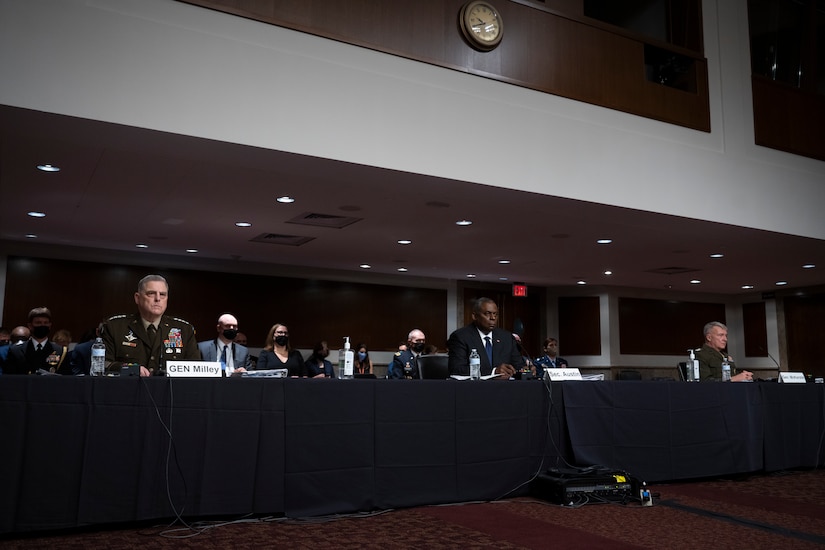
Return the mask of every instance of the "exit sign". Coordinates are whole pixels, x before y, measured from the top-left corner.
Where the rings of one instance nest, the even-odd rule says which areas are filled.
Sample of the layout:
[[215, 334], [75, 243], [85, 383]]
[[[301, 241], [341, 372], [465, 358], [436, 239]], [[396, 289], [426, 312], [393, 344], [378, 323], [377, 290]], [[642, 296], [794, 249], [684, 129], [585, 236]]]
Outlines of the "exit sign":
[[527, 286], [523, 284], [514, 283], [513, 286], [513, 297], [527, 297]]

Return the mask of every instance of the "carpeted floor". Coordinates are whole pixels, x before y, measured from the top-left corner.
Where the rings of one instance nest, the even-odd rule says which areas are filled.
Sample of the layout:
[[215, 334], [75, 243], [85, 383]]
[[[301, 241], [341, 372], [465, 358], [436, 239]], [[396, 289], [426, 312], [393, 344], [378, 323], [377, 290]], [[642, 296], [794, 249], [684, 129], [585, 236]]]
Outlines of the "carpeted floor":
[[197, 524], [195, 530], [161, 525], [0, 538], [0, 549], [57, 548], [61, 549], [202, 548], [288, 548], [292, 549], [385, 548], [470, 549], [474, 548], [649, 549], [804, 549], [825, 548], [825, 469], [772, 475], [756, 475], [736, 480], [719, 480], [652, 486], [655, 506], [590, 504], [576, 508], [564, 507], [528, 497], [497, 502], [425, 507], [341, 518], [319, 518], [303, 520], [258, 518], [254, 520]]

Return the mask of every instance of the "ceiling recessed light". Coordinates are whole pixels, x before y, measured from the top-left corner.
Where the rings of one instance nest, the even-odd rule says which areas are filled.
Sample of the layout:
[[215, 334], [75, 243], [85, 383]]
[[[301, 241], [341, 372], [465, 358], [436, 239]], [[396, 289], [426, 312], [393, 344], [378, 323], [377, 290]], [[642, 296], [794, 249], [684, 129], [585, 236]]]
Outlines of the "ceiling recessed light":
[[466, 277], [469, 278], [476, 278], [476, 275], [474, 274], [467, 274]]
[[580, 280], [575, 284], [580, 285], [585, 285], [587, 284], [586, 281], [582, 280]]
[[788, 284], [788, 282], [786, 281], [779, 281], [775, 283], [778, 286], [784, 286]]
[[196, 249], [186, 249], [186, 252], [189, 253], [196, 253], [199, 251]]
[[142, 248], [143, 249], [148, 248], [148, 245], [141, 243], [134, 245], [138, 248]]
[[801, 267], [804, 269], [811, 269], [816, 267], [816, 265], [814, 264], [805, 264]]
[[246, 227], [250, 227], [253, 225], [249, 222], [237, 222], [234, 224], [238, 227], [242, 227], [244, 228]]
[[37, 238], [37, 235], [33, 234], [29, 233], [31, 234], [26, 234], [25, 237], [31, 239]]
[[753, 289], [754, 287], [754, 285], [742, 285], [741, 289]]
[[724, 256], [724, 254], [718, 253], [712, 253], [714, 254], [710, 254], [710, 258], [723, 258]]
[[372, 266], [368, 264], [361, 264], [359, 267], [363, 269], [370, 269]]
[[37, 166], [37, 169], [45, 172], [49, 172], [51, 173], [60, 171], [60, 168], [56, 166], [49, 164], [43, 164]]
[[412, 241], [407, 239], [402, 239], [397, 241], [397, 243], [401, 245], [408, 245], [412, 243]]
[[500, 277], [499, 280], [504, 281], [506, 281], [510, 279], [507, 277]]
[[472, 225], [473, 222], [469, 220], [460, 220], [454, 223], [459, 226], [467, 226]]
[[277, 202], [282, 203], [291, 203], [295, 202], [295, 198], [288, 196], [281, 196], [276, 199]]
[[397, 270], [397, 271], [402, 272], [407, 272], [408, 270], [407, 268], [403, 267], [399, 267]]
[[509, 260], [499, 260], [498, 263], [501, 264], [509, 264], [512, 262]]
[[599, 244], [610, 244], [613, 242], [612, 239], [600, 239], [596, 241], [598, 245]]
[[701, 280], [696, 279], [692, 279], [691, 281], [690, 279], [690, 284], [701, 284]]
[[613, 274], [614, 273], [610, 270], [605, 270], [604, 273], [604, 275], [608, 275], [608, 276]]
[[38, 218], [42, 218], [46, 216], [46, 214], [42, 212], [35, 211], [31, 211], [26, 214], [31, 217]]

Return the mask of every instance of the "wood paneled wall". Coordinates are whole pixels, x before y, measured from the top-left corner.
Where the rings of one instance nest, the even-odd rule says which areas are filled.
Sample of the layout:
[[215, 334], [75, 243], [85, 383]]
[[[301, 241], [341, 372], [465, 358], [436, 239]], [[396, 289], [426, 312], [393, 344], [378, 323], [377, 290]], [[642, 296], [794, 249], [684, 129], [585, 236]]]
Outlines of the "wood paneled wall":
[[759, 145], [825, 161], [825, 97], [804, 91], [780, 82], [776, 82], [760, 76], [752, 76], [755, 143]]
[[[385, 0], [307, 0], [284, 2], [263, 2], [256, 0], [180, 0], [193, 4], [316, 35], [581, 101], [703, 131], [710, 131], [709, 97], [707, 81], [707, 62], [701, 53], [642, 37], [583, 16], [581, 1], [559, 0], [548, 3], [493, 0], [504, 20], [504, 37], [499, 47], [489, 52], [478, 52], [466, 44], [458, 26], [458, 14], [466, 0], [416, 0], [412, 2], [392, 2]], [[666, 52], [672, 52], [693, 63], [689, 76], [694, 80], [686, 91], [646, 79], [645, 44]]]
[[434, 336], [446, 334], [446, 290], [438, 290], [257, 275], [165, 269], [153, 270], [141, 267], [16, 257], [9, 257], [7, 268], [5, 302], [3, 318], [6, 326], [25, 324], [29, 310], [39, 306], [49, 307], [53, 315], [53, 329], [69, 329], [75, 341], [87, 330], [96, 326], [100, 320], [115, 314], [136, 312], [134, 296], [139, 279], [150, 273], [158, 273], [166, 278], [171, 288], [167, 314], [185, 319], [195, 326], [199, 340], [214, 338], [219, 314], [230, 311], [238, 317], [241, 331], [247, 334], [250, 346], [262, 348], [267, 331], [276, 322], [288, 325], [293, 346], [310, 349], [317, 341], [327, 340], [332, 349], [338, 349], [345, 336], [349, 336], [353, 346], [362, 341], [372, 350], [395, 351], [399, 342], [405, 340], [410, 329], [417, 327]]
[[744, 336], [744, 355], [750, 357], [768, 357], [767, 322], [766, 306], [764, 302], [742, 304]]
[[703, 342], [702, 330], [705, 324], [712, 321], [725, 322], [725, 305], [721, 303], [710, 303], [630, 298], [619, 298], [619, 321], [620, 353], [625, 354], [656, 355], [686, 355], [688, 348], [701, 346]]
[[820, 377], [825, 377], [825, 325], [825, 293], [797, 296], [790, 296], [783, 298], [783, 303], [787, 344], [787, 365], [781, 365], [792, 371], [797, 371]]
[[560, 297], [558, 303], [559, 327], [559, 346], [561, 355], [601, 355], [600, 298], [596, 296], [586, 296], [584, 297]]

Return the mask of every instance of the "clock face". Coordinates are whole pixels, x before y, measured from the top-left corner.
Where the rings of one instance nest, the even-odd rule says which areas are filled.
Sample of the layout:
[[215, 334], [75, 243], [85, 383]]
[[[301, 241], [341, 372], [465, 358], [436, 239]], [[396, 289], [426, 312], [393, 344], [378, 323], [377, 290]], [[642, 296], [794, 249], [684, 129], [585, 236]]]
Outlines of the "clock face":
[[464, 6], [461, 15], [461, 26], [464, 34], [471, 44], [485, 50], [490, 50], [497, 46], [501, 40], [503, 32], [503, 21], [497, 10], [489, 3], [482, 1], [471, 1]]

